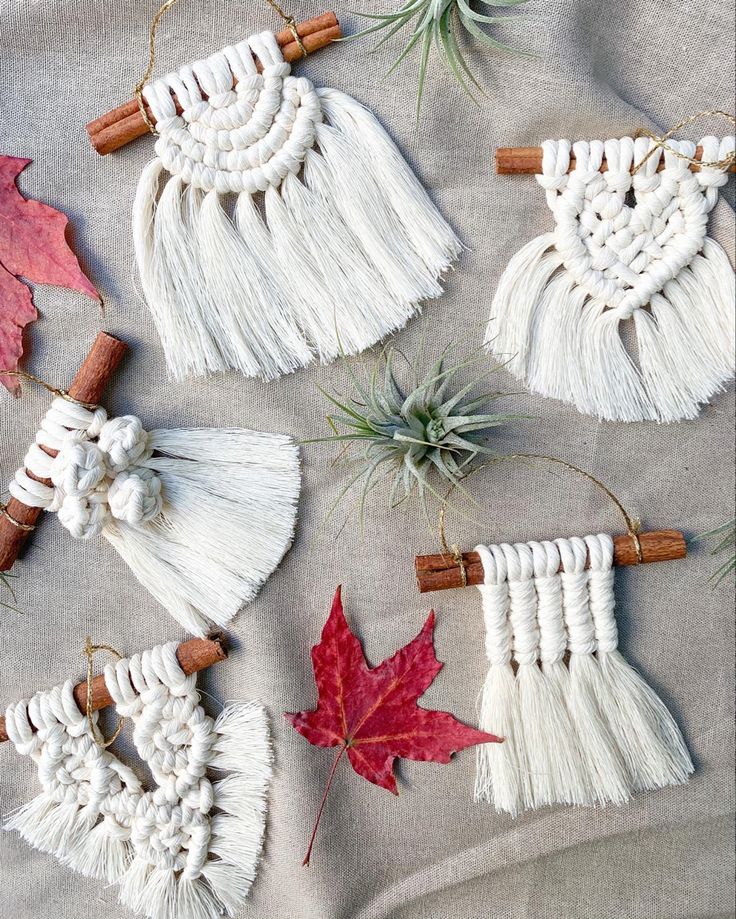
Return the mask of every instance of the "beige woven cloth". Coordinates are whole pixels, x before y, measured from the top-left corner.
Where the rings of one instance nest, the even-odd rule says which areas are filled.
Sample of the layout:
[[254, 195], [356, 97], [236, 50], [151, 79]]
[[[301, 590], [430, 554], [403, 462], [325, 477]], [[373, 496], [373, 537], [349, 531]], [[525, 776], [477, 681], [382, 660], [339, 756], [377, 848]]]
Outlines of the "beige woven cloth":
[[[707, 583], [715, 563], [701, 546], [686, 561], [622, 570], [616, 578], [623, 650], [666, 701], [682, 726], [698, 770], [689, 786], [638, 796], [624, 808], [541, 810], [512, 821], [472, 802], [474, 756], [466, 750], [451, 765], [401, 764], [398, 800], [343, 769], [335, 781], [310, 870], [299, 867], [331, 759], [290, 730], [279, 712], [309, 707], [315, 699], [308, 651], [318, 637], [336, 584], [343, 583], [347, 614], [375, 663], [416, 635], [432, 602], [438, 611], [437, 652], [447, 665], [423, 700], [473, 723], [475, 698], [485, 672], [480, 598], [473, 589], [419, 597], [413, 579], [413, 554], [438, 550], [415, 505], [387, 515], [377, 494], [362, 538], [355, 513], [338, 539], [337, 523], [318, 533], [319, 524], [350, 474], [349, 466], [333, 468], [331, 446], [308, 446], [303, 450], [304, 486], [296, 544], [279, 571], [233, 625], [234, 653], [201, 682], [213, 699], [260, 698], [271, 711], [278, 753], [265, 859], [244, 915], [268, 919], [553, 919], [712, 919], [733, 914], [733, 610], [730, 585]], [[372, 108], [404, 151], [468, 248], [443, 297], [396, 338], [410, 354], [424, 329], [430, 354], [454, 338], [478, 346], [497, 279], [513, 252], [550, 225], [544, 197], [532, 177], [497, 178], [492, 165], [496, 145], [531, 145], [549, 137], [602, 138], [630, 133], [642, 124], [661, 129], [706, 106], [733, 110], [734, 4], [721, 0], [697, 5], [669, 0], [531, 0], [523, 10], [527, 22], [503, 36], [539, 53], [535, 59], [478, 51], [471, 60], [490, 93], [479, 107], [462, 95], [439, 65], [432, 69], [420, 124], [413, 119], [415, 71], [410, 63], [389, 79], [384, 75], [400, 46], [396, 41], [369, 55], [366, 42], [339, 46], [313, 56], [299, 71], [351, 94]], [[101, 160], [86, 141], [83, 124], [129, 97], [143, 67], [152, 2], [77, 0], [1, 0], [0, 151], [35, 160], [20, 180], [24, 191], [69, 213], [77, 251], [108, 304], [104, 320], [91, 303], [67, 292], [39, 287], [31, 369], [52, 382], [67, 383], [100, 326], [129, 339], [132, 352], [106, 400], [112, 412], [136, 411], [149, 426], [239, 425], [309, 437], [325, 433], [325, 403], [315, 384], [341, 389], [349, 385], [344, 367], [311, 368], [268, 386], [233, 375], [174, 387], [167, 381], [162, 354], [149, 314], [136, 294], [129, 221], [136, 180], [153, 151], [150, 137]], [[690, 535], [709, 529], [732, 515], [733, 393], [718, 397], [697, 422], [673, 426], [601, 424], [566, 405], [521, 394], [499, 404], [536, 417], [497, 432], [499, 450], [555, 453], [603, 478], [650, 527], [681, 527]], [[54, 519], [45, 521], [15, 574], [21, 614], [0, 612], [0, 706], [85, 671], [81, 650], [87, 633], [128, 653], [184, 635], [131, 576], [124, 563], [104, 541], [76, 544]], [[591, 486], [548, 469], [504, 466], [479, 477], [472, 487], [487, 511], [487, 526], [449, 519], [449, 538], [465, 546], [495, 541], [621, 531], [621, 521]], [[114, 889], [76, 875], [7, 833], [0, 836], [0, 919], [123, 919]], [[160, 73], [278, 22], [265, 3], [181, 1], [161, 25]], [[29, 387], [21, 401], [0, 398], [1, 468], [6, 481], [21, 459], [49, 399]], [[4, 744], [0, 750], [0, 809], [4, 815], [36, 793], [33, 765]], [[711, 235], [732, 249], [735, 220], [726, 200], [719, 202], [711, 222]], [[323, 11], [314, 3], [289, 1], [298, 20]], [[511, 391], [520, 387], [501, 371], [497, 387]], [[359, 20], [338, 10], [349, 33]]]

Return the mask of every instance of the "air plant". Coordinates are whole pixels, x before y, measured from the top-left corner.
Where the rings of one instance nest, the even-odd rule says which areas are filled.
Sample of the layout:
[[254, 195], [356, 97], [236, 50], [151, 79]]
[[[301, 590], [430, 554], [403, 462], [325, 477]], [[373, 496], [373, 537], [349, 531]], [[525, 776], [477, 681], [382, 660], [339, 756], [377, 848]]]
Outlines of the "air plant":
[[[460, 28], [486, 47], [496, 50], [512, 51], [516, 50], [493, 38], [488, 31], [488, 27], [508, 20], [508, 16], [497, 16], [479, 12], [472, 8], [468, 0], [406, 0], [396, 11], [376, 14], [362, 13], [357, 14], [376, 22], [352, 37], [357, 37], [388, 30], [379, 42], [379, 46], [407, 26], [411, 29], [409, 41], [392, 66], [390, 72], [394, 70], [416, 46], [420, 45], [419, 76], [417, 103], [417, 115], [421, 102], [430, 52], [433, 46], [441, 59], [469, 95], [474, 95], [470, 84], [482, 92], [482, 88], [470, 69], [459, 45], [457, 35]], [[479, 0], [485, 7], [508, 8], [518, 6], [527, 0]]]
[[461, 483], [479, 457], [496, 454], [486, 440], [490, 430], [522, 415], [488, 413], [489, 403], [503, 393], [472, 394], [483, 377], [452, 391], [457, 375], [475, 362], [476, 358], [448, 364], [449, 348], [421, 380], [416, 366], [405, 359], [414, 378], [412, 387], [401, 387], [395, 372], [395, 348], [385, 348], [362, 380], [350, 367], [353, 392], [348, 396], [336, 397], [320, 387], [320, 391], [340, 412], [326, 416], [333, 435], [309, 442], [332, 442], [361, 447], [360, 469], [338, 497], [328, 517], [351, 488], [361, 482], [360, 515], [362, 524], [367, 495], [384, 479], [390, 482], [389, 503], [393, 508], [414, 494], [419, 496], [426, 516], [428, 494], [445, 504], [447, 496], [439, 493], [457, 488], [467, 494]]
[[724, 525], [695, 537], [695, 540], [702, 540], [717, 537], [722, 537], [721, 541], [711, 550], [711, 555], [718, 555], [727, 551], [728, 556], [725, 562], [712, 574], [712, 579], [717, 584], [736, 569], [736, 517]]
[[12, 603], [5, 602], [0, 595], [0, 607], [12, 610], [18, 612], [17, 608], [14, 604], [18, 601], [9, 579], [14, 576], [5, 572], [0, 572], [0, 587], [2, 590], [7, 591], [12, 599]]

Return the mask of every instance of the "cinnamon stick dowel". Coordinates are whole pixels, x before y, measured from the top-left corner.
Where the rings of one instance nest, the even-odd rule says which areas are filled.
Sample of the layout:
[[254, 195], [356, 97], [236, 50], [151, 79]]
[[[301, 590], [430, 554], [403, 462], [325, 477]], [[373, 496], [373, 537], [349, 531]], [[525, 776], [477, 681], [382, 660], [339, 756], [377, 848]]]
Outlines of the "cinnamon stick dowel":
[[[133, 99], [90, 122], [86, 127], [92, 145], [100, 155], [105, 155], [148, 133], [149, 129], [140, 111], [137, 99]], [[327, 12], [318, 17], [297, 24], [296, 30], [306, 51], [310, 54], [325, 47], [342, 36], [341, 28], [334, 12]], [[285, 29], [275, 35], [286, 61], [292, 63], [302, 59], [303, 55], [302, 49], [290, 29]], [[146, 105], [147, 116], [155, 124], [155, 119]], [[178, 113], [183, 111], [174, 95]], [[258, 61], [258, 70], [262, 69]]]
[[[98, 404], [107, 384], [123, 357], [128, 347], [126, 343], [107, 333], [101, 331], [68, 390], [69, 395], [82, 402]], [[30, 532], [12, 523], [5, 514], [0, 514], [0, 571], [8, 571], [16, 560]], [[11, 497], [6, 508], [7, 514], [20, 524], [31, 527], [35, 526], [42, 514], [42, 509], [28, 506]], [[57, 452], [50, 449], [41, 448], [54, 457]], [[53, 484], [48, 480], [39, 480], [48, 485]], [[37, 478], [29, 472], [30, 478]]]
[[[463, 579], [460, 567], [454, 557], [449, 554], [416, 556], [415, 565], [417, 585], [420, 593], [463, 587]], [[681, 559], [687, 556], [687, 548], [683, 533], [673, 530], [640, 533], [639, 538], [643, 563]], [[638, 564], [638, 559], [635, 543], [631, 535], [614, 536], [614, 565], [621, 566]], [[484, 580], [483, 564], [477, 552], [467, 552], [462, 555], [468, 586], [482, 584]]]
[[[214, 635], [207, 639], [193, 639], [178, 646], [176, 655], [182, 669], [186, 675], [191, 675], [227, 658], [227, 649], [222, 635]], [[108, 691], [103, 673], [92, 679], [91, 707], [94, 712], [113, 704], [113, 700]], [[75, 700], [81, 712], [86, 713], [87, 695], [87, 683], [84, 681], [77, 684], [74, 689]], [[4, 716], [0, 716], [0, 743], [8, 740]]]
[[[515, 148], [503, 147], [496, 150], [496, 173], [500, 175], [522, 174], [529, 175], [542, 174], [542, 149], [538, 147], [523, 147]], [[694, 155], [696, 159], [701, 159], [703, 152], [702, 147], [698, 146]], [[571, 154], [569, 172], [575, 168], [576, 157]], [[604, 157], [600, 172], [607, 172], [607, 163]], [[732, 164], [728, 170], [732, 173], [736, 172], [736, 164]], [[658, 165], [658, 171], [664, 169], [664, 162], [662, 159]], [[693, 171], [699, 171], [699, 167], [694, 164], [689, 167]]]

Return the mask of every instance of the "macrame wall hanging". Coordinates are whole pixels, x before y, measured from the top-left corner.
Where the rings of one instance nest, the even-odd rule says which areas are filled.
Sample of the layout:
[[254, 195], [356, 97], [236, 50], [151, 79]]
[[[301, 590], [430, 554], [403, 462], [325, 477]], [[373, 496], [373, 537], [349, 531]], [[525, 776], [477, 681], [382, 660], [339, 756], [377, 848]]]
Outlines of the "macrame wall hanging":
[[[194, 640], [183, 645], [166, 644], [107, 665], [103, 676], [74, 687], [71, 681], [9, 706], [0, 729], [0, 740], [10, 739], [19, 753], [33, 758], [43, 791], [5, 822], [4, 829], [18, 831], [33, 847], [53, 855], [79, 873], [119, 887], [119, 902], [148, 919], [211, 919], [238, 914], [256, 874], [263, 844], [272, 755], [266, 713], [257, 703], [228, 703], [214, 720], [200, 707], [195, 673], [226, 656], [219, 641]], [[113, 703], [120, 718], [132, 721], [135, 749], [150, 771], [155, 785], [147, 789], [134, 772], [111, 752], [98, 727], [96, 710]]]
[[144, 430], [141, 420], [131, 415], [112, 418], [97, 404], [107, 382], [128, 347], [118, 339], [101, 332], [68, 393], [59, 390], [21, 467], [8, 487], [13, 499], [0, 510], [0, 571], [9, 570], [43, 510], [54, 512], [74, 538], [86, 540], [103, 534], [124, 559], [140, 582], [190, 633], [204, 635], [211, 624], [223, 626], [253, 597], [287, 552], [294, 533], [300, 484], [298, 449], [287, 436], [237, 429]]
[[[263, 32], [140, 88], [140, 111], [134, 102], [87, 125], [92, 143], [105, 154], [145, 131], [146, 123], [158, 135], [155, 159], [143, 170], [134, 206], [133, 234], [142, 287], [163, 343], [170, 374], [175, 379], [232, 369], [270, 380], [311, 362], [359, 352], [405, 324], [417, 311], [421, 301], [441, 295], [440, 277], [459, 255], [461, 245], [377, 120], [368, 110], [341, 91], [315, 88], [307, 78], [290, 76], [290, 62], [306, 55], [308, 37], [319, 48], [341, 34], [333, 13], [297, 27], [292, 21], [281, 35]], [[236, 196], [232, 216], [227, 212], [229, 196]]]
[[525, 810], [554, 804], [599, 805], [625, 803], [633, 793], [686, 782], [693, 771], [692, 761], [676, 723], [658, 696], [620, 654], [614, 608], [614, 567], [686, 557], [684, 534], [676, 531], [641, 533], [627, 514], [628, 535], [613, 538], [605, 534], [525, 543], [478, 546], [474, 552], [461, 554], [458, 549], [416, 559], [417, 584], [421, 592], [473, 585], [480, 588], [486, 632], [485, 648], [490, 667], [478, 702], [480, 728], [505, 738], [503, 743], [479, 747], [475, 800], [494, 804], [496, 810], [516, 816]]
[[[486, 333], [486, 347], [535, 393], [573, 403], [580, 411], [606, 420], [671, 422], [697, 417], [700, 405], [719, 392], [734, 373], [735, 295], [733, 270], [723, 249], [707, 235], [707, 219], [734, 164], [734, 137], [704, 137], [699, 144], [669, 139], [671, 132], [663, 138], [640, 137], [588, 142], [547, 141], [539, 148], [502, 149], [497, 152], [497, 171], [502, 174], [534, 172], [545, 193], [556, 227], [526, 244], [510, 262], [499, 283]], [[628, 349], [621, 337], [627, 320], [633, 320], [633, 342]]]

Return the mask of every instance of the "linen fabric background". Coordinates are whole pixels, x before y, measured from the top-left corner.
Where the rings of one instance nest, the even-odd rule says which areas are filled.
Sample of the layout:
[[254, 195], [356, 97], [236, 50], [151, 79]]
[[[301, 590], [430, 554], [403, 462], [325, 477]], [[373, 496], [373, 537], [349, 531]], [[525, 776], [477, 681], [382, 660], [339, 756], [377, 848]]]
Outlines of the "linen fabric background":
[[[713, 919], [733, 914], [733, 613], [731, 585], [708, 582], [717, 563], [699, 543], [685, 561], [618, 570], [616, 584], [622, 651], [664, 698], [683, 730], [698, 770], [688, 786], [638, 795], [625, 807], [540, 809], [513, 820], [472, 802], [474, 751], [463, 751], [449, 766], [401, 762], [398, 799], [340, 767], [324, 815], [310, 870], [299, 867], [333, 755], [308, 745], [280, 716], [316, 702], [308, 650], [318, 640], [335, 587], [341, 582], [348, 618], [374, 664], [415, 636], [433, 604], [438, 614], [436, 653], [447, 664], [422, 701], [474, 724], [476, 698], [486, 671], [480, 598], [474, 588], [420, 597], [413, 579], [414, 554], [438, 551], [438, 540], [414, 502], [387, 513], [384, 494], [373, 495], [363, 534], [350, 500], [320, 529], [328, 510], [352, 473], [331, 444], [303, 447], [303, 488], [295, 546], [259, 595], [231, 624], [232, 657], [200, 678], [210, 712], [224, 699], [261, 699], [271, 714], [277, 756], [264, 860], [243, 915], [266, 919], [475, 919], [509, 917]], [[602, 138], [623, 136], [644, 125], [663, 130], [703, 107], [733, 110], [734, 10], [730, 0], [696, 4], [674, 0], [533, 0], [520, 10], [525, 20], [496, 34], [536, 54], [534, 58], [470, 48], [470, 61], [489, 93], [478, 105], [465, 96], [433, 57], [420, 122], [415, 122], [416, 55], [389, 78], [386, 71], [403, 44], [394, 39], [372, 54], [370, 39], [336, 46], [312, 56], [297, 72], [353, 95], [377, 113], [467, 247], [444, 295], [395, 338], [410, 355], [424, 334], [430, 358], [453, 339], [468, 353], [479, 346], [497, 281], [508, 260], [528, 239], [552, 227], [542, 191], [532, 177], [496, 177], [492, 158], [496, 146], [533, 145], [548, 137]], [[19, 181], [23, 191], [68, 213], [79, 258], [105, 298], [105, 314], [81, 295], [41, 286], [34, 291], [41, 318], [32, 330], [29, 369], [57, 385], [67, 385], [100, 327], [126, 338], [132, 348], [105, 401], [112, 413], [136, 412], [148, 427], [243, 426], [308, 438], [325, 435], [327, 404], [315, 384], [341, 392], [350, 386], [345, 366], [313, 367], [268, 385], [233, 374], [174, 386], [167, 379], [161, 347], [136, 285], [130, 219], [136, 181], [154, 149], [149, 136], [104, 159], [91, 150], [83, 124], [129, 98], [145, 66], [149, 23], [158, 1], [1, 0], [0, 151], [34, 159]], [[697, 421], [674, 425], [598, 423], [567, 405], [519, 393], [520, 385], [500, 370], [490, 386], [509, 392], [498, 407], [534, 416], [497, 430], [497, 449], [558, 455], [601, 477], [650, 528], [683, 528], [688, 536], [713, 528], [733, 514], [733, 392], [718, 396]], [[137, 582], [106, 541], [77, 542], [50, 516], [13, 572], [20, 612], [0, 612], [0, 706], [85, 672], [81, 650], [87, 633], [126, 654], [186, 635]], [[553, 467], [505, 463], [475, 476], [471, 489], [484, 510], [448, 518], [448, 539], [462, 544], [624, 531], [616, 511], [588, 482]], [[11, 919], [123, 919], [115, 888], [82, 877], [10, 834], [0, 834], [0, 918]], [[159, 34], [158, 75], [279, 22], [265, 2], [182, 2], [166, 16]], [[20, 401], [0, 397], [3, 482], [21, 462], [50, 398], [28, 384]], [[38, 793], [35, 768], [5, 743], [0, 750], [0, 810], [5, 815]], [[710, 233], [733, 253], [734, 217], [727, 201], [732, 182], [711, 218]], [[297, 20], [323, 12], [316, 2], [288, 0]], [[688, 137], [729, 130], [716, 121], [697, 125]], [[357, 31], [362, 21], [338, 7], [346, 34]]]

